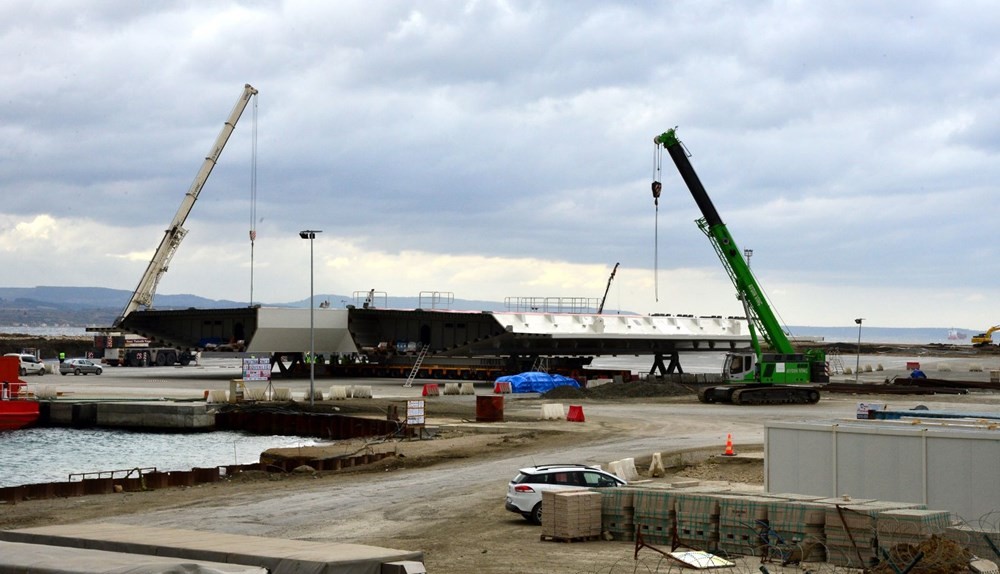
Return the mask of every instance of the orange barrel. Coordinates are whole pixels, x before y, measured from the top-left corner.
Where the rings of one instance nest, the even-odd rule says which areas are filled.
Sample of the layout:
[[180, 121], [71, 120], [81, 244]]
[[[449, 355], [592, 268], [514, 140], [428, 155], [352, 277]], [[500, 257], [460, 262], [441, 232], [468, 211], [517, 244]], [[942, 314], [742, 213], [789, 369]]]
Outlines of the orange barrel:
[[477, 395], [476, 399], [476, 422], [504, 422], [504, 399], [503, 395]]

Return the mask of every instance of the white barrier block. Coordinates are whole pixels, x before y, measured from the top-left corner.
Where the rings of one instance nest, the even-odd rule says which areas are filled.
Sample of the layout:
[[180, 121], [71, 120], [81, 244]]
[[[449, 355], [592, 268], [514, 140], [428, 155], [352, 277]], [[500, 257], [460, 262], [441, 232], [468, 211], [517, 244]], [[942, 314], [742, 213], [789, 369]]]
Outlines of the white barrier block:
[[460, 386], [460, 395], [474, 395], [475, 391], [473, 383], [469, 382], [462, 382]]
[[245, 391], [245, 400], [252, 401], [263, 401], [265, 398], [265, 389], [247, 388]]
[[340, 400], [348, 398], [348, 390], [347, 386], [341, 385], [335, 385], [330, 387], [329, 395], [331, 399], [336, 400]]
[[625, 475], [621, 477], [628, 482], [638, 480], [639, 476], [635, 465], [634, 458], [625, 458], [620, 461], [622, 471]]
[[353, 398], [373, 398], [372, 388], [371, 386], [355, 385], [353, 388]]
[[207, 402], [212, 403], [224, 403], [228, 402], [228, 394], [226, 390], [211, 390]]
[[459, 383], [454, 383], [448, 382], [450, 383], [445, 383], [444, 390], [444, 395], [459, 395]]
[[969, 368], [970, 373], [971, 372], [983, 372], [983, 366], [979, 364], [971, 364]]
[[36, 397], [43, 399], [53, 399], [57, 398], [58, 394], [57, 387], [52, 386], [48, 385], [39, 385], [35, 391]]
[[284, 387], [278, 387], [274, 389], [274, 400], [279, 401], [292, 401], [292, 396], [291, 389]]
[[625, 480], [624, 473], [621, 465], [621, 461], [613, 461], [608, 463], [607, 472]]
[[586, 388], [594, 388], [603, 385], [611, 383], [613, 379], [605, 378], [596, 378], [594, 379], [588, 380], [586, 384]]
[[563, 406], [560, 402], [553, 404], [545, 404], [541, 405], [541, 420], [560, 420], [564, 418], [565, 414]]
[[657, 452], [652, 454], [652, 458], [648, 472], [649, 476], [654, 477], [660, 477], [665, 475], [665, 469], [663, 465], [661, 453]]

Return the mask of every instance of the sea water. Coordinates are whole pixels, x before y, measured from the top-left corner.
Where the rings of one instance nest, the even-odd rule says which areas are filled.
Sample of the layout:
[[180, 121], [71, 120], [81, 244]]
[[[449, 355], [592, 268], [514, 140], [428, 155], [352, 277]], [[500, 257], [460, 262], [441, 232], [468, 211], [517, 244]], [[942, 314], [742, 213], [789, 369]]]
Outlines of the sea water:
[[71, 474], [92, 473], [154, 467], [159, 471], [185, 470], [234, 464], [249, 464], [258, 462], [261, 453], [269, 448], [317, 445], [316, 439], [299, 437], [254, 435], [224, 431], [193, 433], [143, 433], [117, 430], [97, 429], [31, 428], [0, 433], [4, 451], [3, 462], [0, 466], [0, 487], [36, 483], [68, 481]]

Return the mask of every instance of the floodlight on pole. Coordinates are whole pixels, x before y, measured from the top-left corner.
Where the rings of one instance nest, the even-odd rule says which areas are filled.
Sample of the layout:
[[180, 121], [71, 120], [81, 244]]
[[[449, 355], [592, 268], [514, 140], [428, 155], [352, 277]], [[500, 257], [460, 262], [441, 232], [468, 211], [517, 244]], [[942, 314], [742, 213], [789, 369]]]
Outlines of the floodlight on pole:
[[866, 319], [862, 318], [856, 318], [855, 322], [858, 326], [858, 334], [857, 353], [856, 360], [855, 379], [856, 385], [858, 382], [860, 361], [861, 339], [861, 332], [862, 322]]
[[750, 262], [753, 255], [753, 249], [752, 249], [746, 248], [748, 249], [744, 249], [744, 253], [746, 260], [747, 266], [750, 267]]
[[315, 368], [315, 338], [314, 315], [314, 286], [313, 245], [316, 234], [321, 232], [321, 230], [304, 230], [299, 232], [299, 238], [309, 240], [310, 246], [310, 297], [309, 301], [310, 313], [310, 353], [309, 357], [310, 371], [309, 403], [311, 408], [314, 404]]

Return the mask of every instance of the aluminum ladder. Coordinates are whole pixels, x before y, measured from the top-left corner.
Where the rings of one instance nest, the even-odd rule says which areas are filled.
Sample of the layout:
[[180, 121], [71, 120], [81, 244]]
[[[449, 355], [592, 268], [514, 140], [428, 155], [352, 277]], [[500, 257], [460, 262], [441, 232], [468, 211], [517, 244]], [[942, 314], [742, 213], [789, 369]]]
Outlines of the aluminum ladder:
[[549, 362], [547, 357], [541, 356], [537, 356], [532, 366], [531, 371], [536, 372], [548, 372], [548, 366]]
[[422, 347], [404, 384], [406, 388], [412, 387], [413, 382], [416, 378], [422, 364], [430, 349], [430, 344], [428, 343]]
[[840, 353], [838, 349], [832, 349], [827, 355], [828, 364], [830, 365], [831, 374], [844, 374], [844, 367]]

